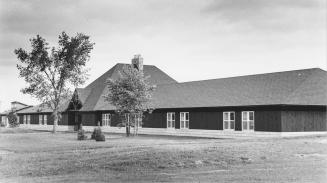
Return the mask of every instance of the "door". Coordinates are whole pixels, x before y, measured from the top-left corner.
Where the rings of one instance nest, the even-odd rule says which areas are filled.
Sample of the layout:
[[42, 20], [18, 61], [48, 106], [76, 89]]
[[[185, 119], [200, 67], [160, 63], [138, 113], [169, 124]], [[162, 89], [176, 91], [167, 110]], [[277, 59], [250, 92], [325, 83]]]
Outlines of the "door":
[[254, 131], [254, 111], [243, 111], [242, 114], [242, 131]]
[[223, 130], [229, 130], [234, 131], [235, 129], [235, 112], [224, 112], [223, 115]]
[[167, 115], [167, 129], [175, 129], [175, 113], [173, 112], [168, 112]]

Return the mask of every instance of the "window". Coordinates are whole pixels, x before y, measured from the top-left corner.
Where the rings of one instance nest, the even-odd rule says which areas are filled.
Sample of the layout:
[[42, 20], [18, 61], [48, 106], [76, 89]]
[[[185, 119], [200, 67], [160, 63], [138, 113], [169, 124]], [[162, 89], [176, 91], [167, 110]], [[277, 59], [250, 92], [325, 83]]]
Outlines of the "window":
[[167, 128], [175, 128], [175, 113], [173, 112], [168, 112], [167, 115]]
[[[125, 117], [126, 122], [130, 122], [132, 127], [133, 125], [133, 123], [135, 123], [135, 127], [137, 126], [138, 128], [142, 128], [142, 114], [133, 114], [127, 113], [126, 112]], [[134, 117], [134, 121], [133, 119]]]
[[1, 119], [2, 123], [4, 123], [5, 124], [7, 120], [7, 117], [5, 116], [0, 117], [3, 119]]
[[135, 124], [136, 122], [135, 126], [139, 127], [137, 128], [142, 128], [142, 116], [139, 114], [135, 114], [134, 118], [135, 116]]
[[43, 123], [42, 124], [43, 116], [44, 115], [39, 115], [39, 125], [42, 125]]
[[180, 128], [183, 129], [189, 129], [189, 112], [181, 112], [180, 115]]
[[47, 115], [43, 115], [43, 124], [46, 125], [47, 125]]
[[110, 126], [111, 118], [111, 117], [110, 113], [105, 113], [107, 114], [102, 114], [102, 126]]
[[31, 115], [27, 115], [27, 122], [28, 126], [30, 123], [30, 119]]
[[242, 130], [247, 131], [254, 131], [254, 111], [243, 111], [242, 114]]
[[24, 115], [23, 120], [23, 124], [26, 124], [27, 122], [27, 115]]
[[235, 112], [224, 112], [223, 115], [223, 129], [226, 130], [234, 130], [235, 128]]

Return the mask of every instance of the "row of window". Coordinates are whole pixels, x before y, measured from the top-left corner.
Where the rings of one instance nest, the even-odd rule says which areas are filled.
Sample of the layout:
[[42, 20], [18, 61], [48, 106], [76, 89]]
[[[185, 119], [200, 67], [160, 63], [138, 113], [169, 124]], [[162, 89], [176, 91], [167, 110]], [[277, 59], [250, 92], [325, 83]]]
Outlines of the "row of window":
[[23, 118], [23, 124], [30, 124], [31, 115], [24, 115]]
[[[242, 111], [242, 130], [246, 131], [247, 130], [253, 131], [254, 129], [254, 111]], [[228, 112], [223, 112], [223, 129], [226, 130], [235, 130], [235, 113], [234, 111], [230, 111]], [[189, 129], [189, 120], [190, 120], [189, 116], [189, 112], [180, 112], [180, 129]], [[167, 128], [170, 129], [175, 129], [175, 112], [168, 112], [167, 115]], [[110, 126], [111, 120], [111, 114], [109, 113], [105, 113], [107, 114], [102, 114], [102, 126]], [[138, 127], [142, 127], [141, 120], [142, 122], [141, 117], [135, 116], [133, 117], [137, 118], [135, 120], [137, 123]], [[130, 120], [130, 115], [126, 114], [125, 115], [125, 119]]]
[[[39, 125], [47, 125], [47, 115], [39, 115]], [[31, 115], [23, 115], [23, 124], [30, 124], [31, 119]], [[18, 122], [19, 120], [19, 115], [18, 117]]]
[[[254, 111], [243, 111], [242, 114], [242, 130], [249, 130], [253, 131], [254, 129]], [[231, 111], [232, 112], [223, 112], [223, 129], [226, 130], [235, 130], [235, 112]], [[180, 115], [180, 128], [183, 129], [189, 129], [189, 112], [181, 112]], [[172, 129], [170, 128], [175, 128], [175, 112], [168, 112], [167, 115], [167, 128]]]
[[[129, 120], [130, 122], [131, 118], [135, 118], [134, 120], [136, 124], [134, 124], [140, 128], [142, 127], [142, 120], [141, 116], [137, 115], [125, 114], [125, 118], [128, 122]], [[102, 116], [102, 126], [111, 126], [111, 114], [109, 113], [103, 113]]]
[[39, 125], [47, 125], [47, 115], [39, 115]]

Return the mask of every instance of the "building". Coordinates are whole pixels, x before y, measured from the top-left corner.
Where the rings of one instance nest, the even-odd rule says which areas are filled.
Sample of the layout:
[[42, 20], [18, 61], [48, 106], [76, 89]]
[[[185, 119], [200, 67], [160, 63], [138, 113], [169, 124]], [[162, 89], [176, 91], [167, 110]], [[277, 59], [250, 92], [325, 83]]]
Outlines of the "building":
[[[1, 113], [0, 114], [0, 122], [1, 126], [3, 126], [8, 127], [9, 125], [8, 117], [7, 117], [10, 113], [14, 113], [15, 114], [20, 111], [32, 107], [32, 106], [27, 105], [23, 103], [17, 101], [13, 101], [12, 103], [11, 101], [11, 109], [5, 111]], [[18, 117], [18, 122], [19, 120], [19, 115]]]
[[[137, 54], [132, 60], [132, 64], [137, 68], [143, 71], [145, 75], [150, 75], [150, 84], [156, 84], [157, 88], [153, 96], [152, 104], [155, 110], [150, 114], [145, 114], [142, 124], [142, 129], [151, 128], [173, 130], [186, 130], [191, 129], [219, 131], [237, 131], [250, 132], [254, 131], [275, 132], [327, 131], [326, 109], [327, 103], [327, 74], [324, 70], [317, 68], [262, 74], [208, 80], [179, 83], [155, 66], [143, 65], [143, 59]], [[62, 111], [67, 117], [58, 124], [76, 126], [81, 123], [85, 126], [96, 126], [99, 121], [102, 126], [109, 126], [113, 127], [120, 123], [120, 118], [115, 112], [115, 107], [105, 101], [103, 96], [108, 90], [104, 82], [109, 78], [115, 79], [119, 76], [119, 72], [125, 64], [118, 63], [104, 74], [84, 88], [76, 88], [73, 98]], [[19, 111], [19, 115], [39, 115], [42, 114], [28, 110]], [[33, 124], [39, 124], [35, 116]]]

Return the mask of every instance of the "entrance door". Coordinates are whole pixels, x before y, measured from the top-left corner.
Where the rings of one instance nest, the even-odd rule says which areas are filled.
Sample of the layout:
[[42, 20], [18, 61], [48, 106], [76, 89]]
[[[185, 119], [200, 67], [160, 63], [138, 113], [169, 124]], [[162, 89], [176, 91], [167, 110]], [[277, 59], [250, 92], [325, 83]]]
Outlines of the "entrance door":
[[226, 130], [230, 130], [234, 131], [235, 129], [235, 112], [224, 112], [223, 115], [223, 129]]
[[242, 114], [242, 131], [254, 131], [254, 111], [243, 111]]
[[168, 112], [167, 115], [167, 129], [175, 129], [175, 113], [173, 112]]

